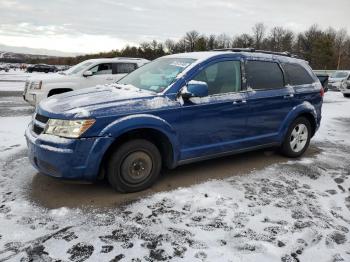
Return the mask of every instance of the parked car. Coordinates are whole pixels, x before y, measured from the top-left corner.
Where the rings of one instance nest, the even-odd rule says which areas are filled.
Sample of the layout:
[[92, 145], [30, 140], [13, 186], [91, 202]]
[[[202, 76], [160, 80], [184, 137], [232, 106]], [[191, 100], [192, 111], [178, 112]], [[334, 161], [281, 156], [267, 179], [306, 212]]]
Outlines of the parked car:
[[0, 72], [3, 71], [8, 72], [9, 71], [9, 67], [6, 65], [2, 64], [1, 66], [0, 64]]
[[39, 72], [49, 73], [50, 72], [57, 72], [57, 70], [56, 66], [44, 64], [36, 64], [34, 65], [28, 66], [26, 70], [28, 73]]
[[295, 158], [302, 155], [308, 147], [311, 139], [319, 127], [321, 119], [321, 110], [324, 92], [321, 84], [306, 62], [283, 53], [256, 52], [252, 49], [232, 49], [224, 51], [197, 52], [171, 55], [160, 58], [134, 71], [113, 85], [88, 88], [59, 95], [41, 101], [25, 134], [27, 141], [30, 161], [41, 173], [58, 178], [92, 180], [107, 178], [112, 187], [121, 192], [134, 192], [150, 187], [159, 177], [162, 167], [170, 168], [197, 161], [268, 147], [278, 147], [284, 155]]
[[349, 79], [350, 81], [350, 71], [337, 71], [330, 75], [328, 82], [328, 86], [329, 90], [338, 91], [340, 91], [341, 87], [346, 87], [346, 83]]
[[115, 82], [127, 74], [139, 67], [149, 62], [149, 60], [136, 58], [107, 58], [105, 59], [95, 59], [87, 60], [76, 65], [65, 71], [45, 76], [39, 75], [31, 78], [26, 81], [23, 96], [24, 100], [35, 107], [41, 100], [50, 96], [84, 88], [95, 86], [101, 84], [106, 84]]
[[328, 83], [329, 75], [325, 73], [315, 73], [317, 77], [321, 83], [323, 87], [324, 91], [324, 92], [328, 92]]

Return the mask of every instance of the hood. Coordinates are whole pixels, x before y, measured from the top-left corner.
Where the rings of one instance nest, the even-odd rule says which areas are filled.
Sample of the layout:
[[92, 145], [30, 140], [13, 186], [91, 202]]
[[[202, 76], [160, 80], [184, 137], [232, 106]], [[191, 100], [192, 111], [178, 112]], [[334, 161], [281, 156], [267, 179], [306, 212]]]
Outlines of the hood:
[[330, 83], [341, 82], [346, 79], [347, 79], [347, 77], [339, 78], [335, 78], [329, 77], [329, 80], [328, 80]]
[[122, 114], [129, 114], [142, 111], [156, 109], [167, 106], [176, 105], [180, 103], [162, 95], [158, 95], [152, 92], [142, 90], [132, 87], [122, 86], [114, 84], [115, 85], [98, 86], [65, 93], [58, 95], [56, 95], [42, 101], [39, 105], [37, 109], [39, 113], [55, 118], [65, 119], [84, 118], [95, 118], [104, 117]]
[[57, 73], [52, 73], [48, 74], [37, 74], [29, 77], [28, 80], [29, 81], [35, 81], [56, 82], [58, 80], [62, 80], [66, 78], [68, 79], [70, 76], [65, 75]]

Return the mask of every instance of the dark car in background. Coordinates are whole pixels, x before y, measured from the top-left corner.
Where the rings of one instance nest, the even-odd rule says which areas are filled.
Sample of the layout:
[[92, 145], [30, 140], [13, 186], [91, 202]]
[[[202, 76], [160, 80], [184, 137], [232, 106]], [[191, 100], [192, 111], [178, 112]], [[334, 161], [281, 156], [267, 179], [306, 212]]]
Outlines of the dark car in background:
[[323, 87], [325, 92], [329, 91], [328, 90], [328, 83], [329, 75], [325, 73], [316, 73], [316, 75], [321, 83]]
[[6, 65], [1, 65], [0, 63], [0, 72], [3, 71], [8, 72], [9, 71], [9, 67]]
[[53, 72], [57, 72], [58, 70], [56, 66], [44, 64], [35, 64], [37, 65], [32, 65], [27, 67], [27, 72], [31, 73], [34, 72], [42, 72], [46, 73]]

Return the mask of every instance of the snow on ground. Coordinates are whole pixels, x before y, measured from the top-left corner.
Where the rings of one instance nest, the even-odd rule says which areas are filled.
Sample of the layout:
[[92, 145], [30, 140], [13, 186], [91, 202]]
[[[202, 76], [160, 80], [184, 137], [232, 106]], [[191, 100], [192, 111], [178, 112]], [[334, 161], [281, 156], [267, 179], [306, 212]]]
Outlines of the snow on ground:
[[[350, 136], [350, 99], [344, 99], [341, 94], [328, 92], [325, 98], [322, 127], [311, 143], [322, 151], [314, 156], [272, 165], [264, 169], [223, 180], [215, 180], [187, 188], [182, 188], [169, 192], [159, 193], [141, 200], [136, 203], [113, 209], [74, 209], [62, 208], [50, 210], [43, 208], [28, 200], [33, 171], [26, 156], [25, 144], [22, 138], [23, 126], [7, 118], [0, 118], [1, 143], [9, 147], [13, 144], [19, 144], [17, 152], [10, 156], [5, 152], [0, 152], [0, 192], [1, 196], [0, 211], [0, 261], [150, 261], [291, 261], [350, 261], [350, 172]], [[3, 139], [4, 132], [12, 137], [6, 143]]]
[[32, 118], [29, 116], [19, 116], [17, 117], [1, 117], [0, 119], [1, 123], [0, 134], [1, 141], [0, 146], [1, 157], [5, 157], [15, 153], [16, 150], [25, 144], [24, 131]]
[[33, 75], [40, 74], [46, 74], [39, 72], [29, 73], [23, 70], [15, 70], [11, 69], [11, 70], [7, 72], [1, 71], [0, 74], [0, 81], [23, 81], [23, 82], [29, 77]]
[[4, 82], [0, 81], [0, 92], [2, 91], [6, 92], [11, 91], [21, 91], [23, 92], [25, 84], [25, 82], [18, 81], [8, 82], [9, 81]]
[[3, 91], [7, 91], [5, 92], [12, 91], [23, 91], [24, 89], [25, 81], [32, 76], [35, 76], [39, 74], [47, 75], [48, 74], [38, 72], [30, 73], [28, 73], [22, 70], [11, 70], [8, 72], [0, 72], [0, 92]]

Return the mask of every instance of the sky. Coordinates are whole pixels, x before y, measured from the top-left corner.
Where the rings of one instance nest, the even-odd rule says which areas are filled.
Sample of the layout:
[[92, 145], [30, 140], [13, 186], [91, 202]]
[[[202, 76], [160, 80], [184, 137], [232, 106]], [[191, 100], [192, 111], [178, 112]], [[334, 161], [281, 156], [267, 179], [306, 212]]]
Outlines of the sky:
[[243, 33], [251, 33], [251, 28], [255, 23], [262, 22], [269, 28], [276, 26], [284, 26], [296, 32], [300, 32], [317, 23], [322, 29], [331, 26], [336, 29], [344, 28], [350, 33], [350, 0], [295, 0], [291, 1], [271, 0], [162, 0], [38, 0], [0, 0], [0, 44], [11, 46], [19, 46], [50, 49], [68, 52], [89, 53], [119, 49], [128, 44], [138, 44], [144, 41], [155, 40], [163, 41], [168, 38], [177, 40], [188, 31], [195, 30], [208, 35], [225, 33], [232, 36]]

